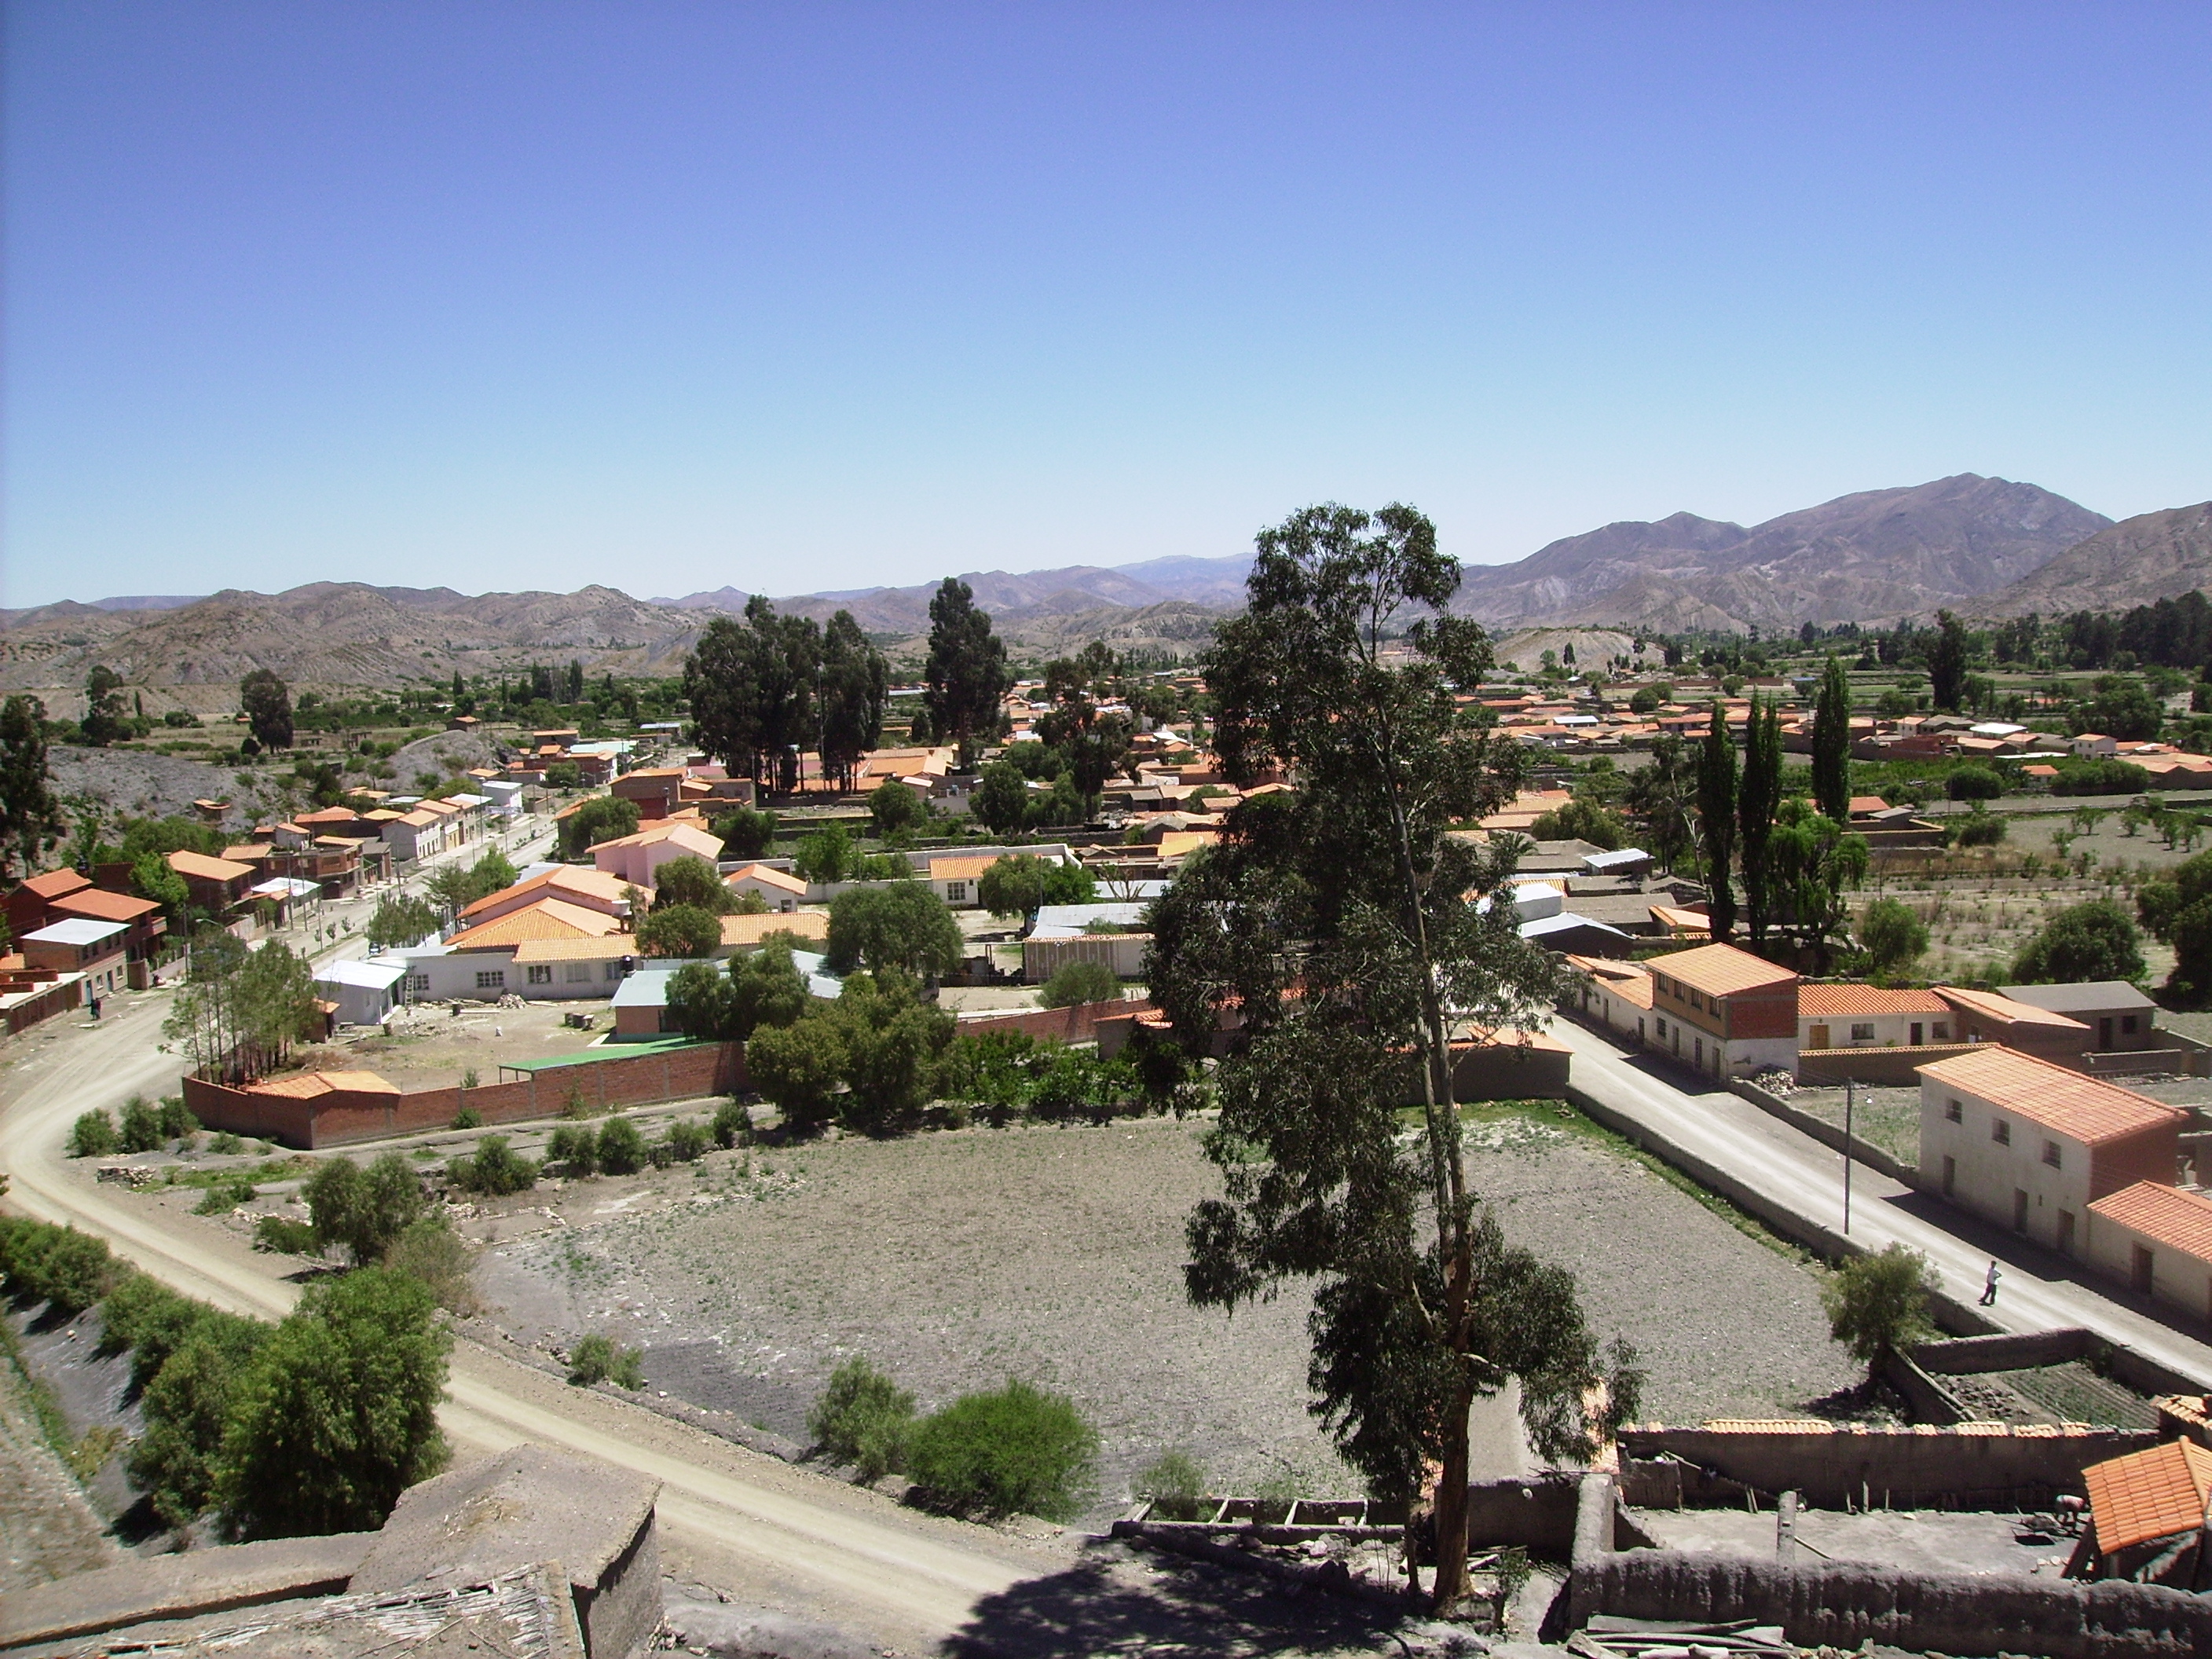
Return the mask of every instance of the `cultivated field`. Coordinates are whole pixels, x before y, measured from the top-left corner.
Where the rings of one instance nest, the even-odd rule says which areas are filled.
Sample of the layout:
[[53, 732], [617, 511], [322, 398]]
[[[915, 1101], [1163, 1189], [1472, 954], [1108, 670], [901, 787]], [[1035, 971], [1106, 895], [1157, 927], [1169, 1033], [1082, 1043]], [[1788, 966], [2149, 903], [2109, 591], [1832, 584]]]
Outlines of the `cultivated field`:
[[[1017, 1375], [1072, 1394], [1098, 1423], [1105, 1440], [1101, 1504], [1120, 1501], [1133, 1472], [1165, 1449], [1188, 1449], [1231, 1488], [1290, 1478], [1308, 1490], [1357, 1491], [1306, 1410], [1306, 1296], [1297, 1291], [1231, 1316], [1188, 1307], [1181, 1284], [1183, 1218], [1218, 1185], [1198, 1148], [1201, 1125], [1152, 1118], [1099, 1127], [935, 1133], [899, 1141], [836, 1140], [793, 1151], [719, 1154], [701, 1164], [522, 1195], [471, 1228], [501, 1239], [483, 1254], [477, 1276], [493, 1316], [523, 1342], [562, 1349], [588, 1329], [643, 1346], [652, 1386], [804, 1440], [805, 1412], [831, 1367], [848, 1353], [864, 1352], [915, 1391], [924, 1408]], [[1642, 1347], [1652, 1372], [1644, 1414], [1674, 1419], [1791, 1410], [1856, 1380], [1856, 1370], [1827, 1338], [1814, 1272], [1745, 1232], [1583, 1124], [1544, 1109], [1487, 1114], [1475, 1168], [1482, 1192], [1501, 1207], [1508, 1236], [1573, 1267], [1599, 1337], [1622, 1331]], [[1516, 1465], [1519, 1446], [1498, 1433], [1478, 1456], [1493, 1468]]]

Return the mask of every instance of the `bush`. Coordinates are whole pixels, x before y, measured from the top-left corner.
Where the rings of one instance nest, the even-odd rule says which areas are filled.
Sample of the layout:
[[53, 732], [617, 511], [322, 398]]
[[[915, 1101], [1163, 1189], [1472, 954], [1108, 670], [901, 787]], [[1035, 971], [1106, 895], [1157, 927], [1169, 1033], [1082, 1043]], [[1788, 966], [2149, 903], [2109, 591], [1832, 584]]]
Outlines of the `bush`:
[[463, 1106], [455, 1115], [451, 1126], [455, 1131], [465, 1131], [482, 1127], [483, 1121], [480, 1111], [472, 1106]]
[[441, 1307], [465, 1317], [478, 1310], [471, 1278], [471, 1254], [467, 1243], [440, 1215], [415, 1221], [392, 1244], [383, 1259], [386, 1268], [409, 1274], [426, 1285]]
[[195, 1116], [187, 1109], [181, 1096], [163, 1097], [159, 1103], [159, 1128], [164, 1139], [181, 1139], [198, 1133], [201, 1127]]
[[645, 1386], [641, 1368], [641, 1352], [639, 1349], [619, 1346], [605, 1335], [594, 1333], [581, 1337], [572, 1352], [568, 1382], [575, 1386], [588, 1386], [609, 1380], [627, 1389], [640, 1390]]
[[2006, 840], [2008, 826], [2005, 818], [1978, 809], [1957, 823], [1952, 833], [1953, 845], [1961, 848], [1992, 846]]
[[253, 1249], [257, 1251], [313, 1257], [320, 1255], [322, 1249], [312, 1224], [278, 1216], [264, 1216], [256, 1222], [253, 1233]]
[[297, 1310], [270, 1332], [240, 1377], [226, 1424], [216, 1492], [235, 1527], [252, 1536], [291, 1536], [373, 1529], [382, 1525], [403, 1491], [442, 1469], [449, 1454], [435, 1422], [452, 1338], [438, 1324], [430, 1289], [407, 1274], [369, 1267], [309, 1286]]
[[365, 1265], [380, 1259], [396, 1238], [423, 1213], [425, 1200], [420, 1177], [402, 1155], [387, 1152], [363, 1170], [343, 1155], [325, 1160], [307, 1180], [302, 1194], [319, 1245], [343, 1247], [355, 1266]]
[[2054, 793], [2073, 795], [2117, 794], [2136, 795], [2151, 787], [2150, 774], [2138, 765], [2112, 758], [2099, 759], [2075, 759], [2056, 763], [2058, 775], [2051, 786]]
[[999, 1391], [966, 1395], [915, 1425], [908, 1443], [907, 1470], [933, 1505], [957, 1514], [994, 1516], [1024, 1512], [1064, 1522], [1079, 1509], [1096, 1466], [1099, 1437], [1071, 1401], [1014, 1380]]
[[862, 965], [875, 973], [892, 968], [919, 978], [948, 975], [957, 969], [966, 950], [957, 923], [948, 906], [922, 883], [908, 881], [880, 887], [853, 889], [839, 895], [832, 902], [825, 957], [831, 973], [848, 974]]
[[926, 822], [929, 816], [927, 805], [908, 784], [890, 778], [873, 790], [868, 797], [869, 809], [878, 836], [886, 838]]
[[68, 1227], [59, 1227], [21, 1218], [0, 1217], [0, 1280], [10, 1292], [44, 1300], [62, 1314], [74, 1314], [96, 1304], [120, 1280], [123, 1270], [112, 1256], [104, 1241]]
[[641, 951], [647, 956], [661, 958], [707, 958], [721, 945], [721, 924], [718, 914], [696, 905], [676, 904], [651, 912], [637, 924], [635, 935]]
[[596, 1172], [598, 1158], [597, 1136], [591, 1128], [563, 1125], [552, 1130], [546, 1145], [547, 1165], [559, 1165], [570, 1178], [586, 1177]]
[[145, 1430], [130, 1451], [127, 1466], [132, 1479], [144, 1489], [157, 1516], [173, 1528], [188, 1525], [213, 1499], [228, 1420], [234, 1406], [239, 1376], [270, 1328], [251, 1321], [220, 1322], [194, 1320], [176, 1347], [152, 1371], [139, 1401]]
[[1039, 992], [1038, 1000], [1042, 1007], [1058, 1008], [1118, 1000], [1121, 994], [1121, 982], [1111, 969], [1099, 962], [1079, 960], [1068, 963], [1053, 974]]
[[504, 1195], [527, 1190], [535, 1185], [539, 1171], [538, 1164], [514, 1152], [507, 1137], [495, 1134], [482, 1138], [473, 1154], [451, 1160], [447, 1167], [448, 1179], [464, 1190], [484, 1195]]
[[209, 1152], [220, 1156], [238, 1155], [243, 1149], [243, 1143], [238, 1135], [227, 1132], [220, 1132], [210, 1137]]
[[2112, 981], [2136, 981], [2147, 972], [2135, 921], [2112, 900], [2095, 899], [2072, 906], [2054, 915], [2021, 949], [2013, 965], [2012, 979], [2018, 983], [2078, 983]]
[[757, 859], [766, 854], [775, 841], [778, 821], [773, 812], [743, 808], [711, 820], [710, 831], [723, 841], [725, 854], [732, 859]]
[[1931, 1262], [1923, 1253], [1893, 1243], [1878, 1254], [1856, 1255], [1843, 1264], [1821, 1288], [1822, 1303], [1831, 1320], [1832, 1339], [1844, 1343], [1850, 1353], [1874, 1371], [1887, 1355], [1905, 1349], [1933, 1333], [1927, 1310], [1929, 1299], [1941, 1289]]
[[752, 1127], [750, 1112], [742, 1103], [732, 1100], [723, 1103], [716, 1110], [711, 1121], [710, 1133], [714, 1144], [725, 1150], [749, 1142]]
[[672, 1158], [678, 1162], [692, 1162], [703, 1155], [711, 1142], [707, 1127], [694, 1121], [684, 1120], [672, 1123], [666, 1132], [665, 1143]]
[[1954, 768], [1946, 777], [1947, 798], [1954, 800], [1980, 801], [1996, 799], [2005, 793], [2005, 781], [1991, 768], [1976, 765], [1964, 765]]
[[913, 1397], [863, 1358], [856, 1355], [838, 1364], [808, 1414], [808, 1429], [819, 1447], [837, 1463], [855, 1466], [867, 1481], [902, 1468], [915, 1415]]
[[163, 1143], [161, 1114], [154, 1105], [140, 1096], [132, 1096], [125, 1104], [121, 1115], [119, 1141], [121, 1150], [126, 1153], [140, 1153], [158, 1150]]
[[830, 1103], [843, 1073], [844, 1048], [833, 1020], [818, 1015], [785, 1027], [768, 1026], [757, 1030], [746, 1046], [747, 1067], [753, 1086], [779, 1109], [787, 1125], [802, 1131], [819, 1127], [828, 1118]]
[[1133, 1485], [1133, 1493], [1152, 1503], [1152, 1518], [1184, 1522], [1209, 1519], [1213, 1505], [1206, 1500], [1206, 1476], [1203, 1467], [1184, 1453], [1171, 1450], [1139, 1473]]
[[115, 1124], [109, 1112], [103, 1108], [81, 1114], [74, 1121], [67, 1145], [67, 1155], [71, 1158], [110, 1156], [118, 1150], [119, 1143]]
[[1914, 911], [1898, 900], [1884, 897], [1869, 902], [1861, 917], [1858, 930], [1860, 942], [1866, 953], [1870, 969], [1878, 973], [1895, 973], [1902, 970], [1927, 951], [1929, 931]]
[[646, 1146], [643, 1136], [631, 1121], [620, 1117], [609, 1121], [599, 1132], [598, 1139], [598, 1161], [602, 1170], [611, 1176], [633, 1173], [643, 1167], [646, 1161]]

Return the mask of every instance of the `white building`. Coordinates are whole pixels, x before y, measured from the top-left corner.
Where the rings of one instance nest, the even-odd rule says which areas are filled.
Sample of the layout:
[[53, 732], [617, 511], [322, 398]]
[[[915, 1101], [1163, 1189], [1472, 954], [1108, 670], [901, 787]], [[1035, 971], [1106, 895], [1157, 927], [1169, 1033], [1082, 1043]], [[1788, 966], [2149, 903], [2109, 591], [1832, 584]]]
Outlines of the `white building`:
[[380, 1024], [391, 1010], [404, 1000], [407, 964], [386, 959], [373, 961], [341, 960], [329, 963], [317, 971], [314, 981], [319, 997], [337, 1003], [337, 1018], [343, 1023], [358, 1025]]

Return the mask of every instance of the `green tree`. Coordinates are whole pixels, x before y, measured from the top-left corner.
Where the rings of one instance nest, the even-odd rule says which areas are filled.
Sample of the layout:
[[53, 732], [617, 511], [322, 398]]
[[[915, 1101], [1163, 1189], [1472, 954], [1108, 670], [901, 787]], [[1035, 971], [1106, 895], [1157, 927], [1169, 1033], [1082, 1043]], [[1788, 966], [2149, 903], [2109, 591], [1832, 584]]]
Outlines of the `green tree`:
[[1530, 826], [1528, 835], [1536, 842], [1582, 840], [1605, 851], [1617, 850], [1626, 843], [1627, 828], [1618, 813], [1595, 801], [1576, 799], [1540, 815]]
[[801, 840], [795, 849], [793, 861], [797, 874], [811, 883], [830, 884], [852, 878], [859, 856], [844, 826], [832, 823], [820, 828]]
[[1709, 912], [1711, 936], [1715, 941], [1726, 941], [1733, 933], [1737, 909], [1730, 877], [1736, 842], [1737, 758], [1728, 729], [1723, 705], [1715, 699], [1708, 733], [1699, 754], [1697, 793], [1699, 828], [1710, 896]]
[[854, 1466], [868, 1482], [902, 1468], [915, 1417], [915, 1398], [861, 1356], [854, 1355], [840, 1363], [807, 1415], [807, 1427], [817, 1445], [837, 1464]]
[[641, 950], [650, 957], [702, 958], [710, 957], [721, 945], [721, 923], [718, 914], [696, 906], [680, 904], [655, 909], [637, 923], [636, 938]]
[[425, 1213], [426, 1203], [420, 1179], [407, 1159], [395, 1152], [380, 1155], [364, 1170], [343, 1153], [320, 1162], [305, 1184], [302, 1192], [318, 1249], [341, 1248], [356, 1267], [380, 1261], [395, 1241]]
[[161, 905], [171, 927], [180, 927], [185, 922], [191, 896], [185, 882], [162, 855], [143, 852], [131, 860], [133, 890], [140, 896], [152, 900]]
[[994, 835], [1018, 833], [1027, 820], [1031, 793], [1026, 776], [1012, 762], [1002, 759], [986, 765], [970, 797], [970, 813]]
[[730, 991], [728, 1035], [732, 1040], [746, 1041], [761, 1027], [793, 1025], [808, 1011], [810, 998], [809, 986], [793, 960], [793, 935], [779, 933], [769, 935], [757, 951], [731, 958], [729, 968]]
[[687, 1036], [701, 1041], [726, 1041], [736, 1036], [732, 985], [730, 978], [706, 962], [689, 962], [670, 977], [665, 994], [666, 1024]]
[[1769, 924], [1793, 945], [1802, 957], [1825, 969], [1832, 945], [1843, 939], [1850, 922], [1844, 892], [1863, 881], [1870, 860], [1865, 838], [1848, 832], [1844, 825], [1820, 814], [1802, 798], [1782, 802], [1776, 813], [1763, 852], [1765, 906]]
[[1993, 799], [2003, 795], [2006, 782], [1993, 768], [1977, 765], [1963, 765], [1953, 769], [1945, 778], [1946, 794], [1949, 799], [1972, 801]]
[[43, 703], [36, 697], [16, 693], [0, 703], [0, 878], [17, 871], [27, 874], [36, 869], [41, 851], [61, 830], [61, 811], [51, 784]]
[[1762, 951], [1776, 902], [1770, 844], [1782, 803], [1783, 750], [1777, 702], [1753, 696], [1750, 700], [1746, 748], [1737, 802], [1739, 855], [1752, 947]]
[[240, 688], [240, 706], [254, 738], [264, 750], [274, 750], [290, 748], [294, 736], [293, 708], [288, 686], [271, 669], [258, 668], [246, 676]]
[[978, 900], [993, 915], [1004, 918], [1032, 915], [1045, 904], [1089, 903], [1096, 894], [1095, 878], [1080, 866], [1066, 865], [1030, 854], [1005, 854], [984, 871], [978, 885]]
[[725, 854], [732, 859], [757, 859], [766, 855], [775, 841], [778, 822], [775, 813], [743, 807], [712, 820], [711, 831], [723, 841]]
[[587, 799], [560, 823], [560, 839], [563, 858], [575, 859], [599, 843], [635, 834], [640, 822], [636, 804], [623, 798], [611, 795]]
[[1849, 822], [1851, 692], [1847, 673], [1839, 659], [1832, 653], [1828, 657], [1816, 697], [1812, 744], [1813, 797], [1821, 814], [1840, 823]]
[[216, 1494], [236, 1527], [252, 1537], [289, 1536], [374, 1529], [386, 1519], [402, 1491], [443, 1468], [449, 1453], [435, 1422], [452, 1338], [435, 1322], [436, 1304], [428, 1288], [409, 1275], [373, 1267], [308, 1286], [298, 1308], [264, 1340], [240, 1381], [227, 1423]]
[[395, 890], [383, 894], [366, 927], [365, 939], [372, 951], [415, 945], [426, 939], [434, 937], [440, 929], [437, 912], [422, 898]]
[[837, 1024], [824, 1016], [815, 1016], [786, 1026], [765, 1026], [757, 1030], [746, 1046], [746, 1062], [751, 1086], [779, 1109], [787, 1125], [803, 1133], [820, 1127], [830, 1115], [830, 1103], [843, 1075], [845, 1056]]
[[1928, 653], [1928, 668], [1934, 704], [1940, 712], [1956, 714], [1960, 709], [1966, 670], [1967, 644], [1965, 627], [1953, 611], [1943, 610], [1938, 611], [1936, 629]]
[[851, 889], [832, 901], [826, 955], [829, 970], [842, 975], [863, 966], [876, 973], [890, 968], [921, 978], [941, 977], [956, 971], [963, 957], [964, 946], [957, 921], [945, 902], [921, 882], [899, 882], [879, 887]]
[[1822, 1303], [1831, 1322], [1832, 1337], [1875, 1375], [1888, 1355], [1902, 1352], [1934, 1333], [1927, 1310], [1929, 1299], [1942, 1290], [1931, 1261], [1920, 1252], [1893, 1242], [1880, 1253], [1856, 1255], [1845, 1261], [1821, 1287]]
[[1048, 1008], [1060, 1008], [1121, 999], [1121, 989], [1119, 979], [1109, 966], [1096, 961], [1077, 961], [1067, 963], [1054, 972], [1041, 988], [1038, 998], [1041, 1006]]
[[880, 744], [890, 679], [888, 665], [848, 611], [836, 612], [823, 629], [818, 688], [818, 731], [824, 775], [843, 789], [849, 789], [860, 757]]
[[868, 803], [873, 825], [878, 836], [887, 839], [926, 823], [929, 816], [927, 806], [912, 787], [896, 779], [888, 779], [869, 793]]
[[[1581, 1401], [1597, 1380], [1596, 1355], [1565, 1273], [1505, 1248], [1469, 1183], [1450, 1061], [1452, 1039], [1540, 1020], [1557, 989], [1550, 958], [1521, 939], [1510, 904], [1468, 902], [1504, 894], [1516, 848], [1469, 845], [1449, 832], [1510, 797], [1521, 750], [1492, 737], [1480, 711], [1460, 709], [1454, 688], [1480, 684], [1491, 659], [1483, 631], [1448, 609], [1460, 577], [1424, 516], [1400, 505], [1373, 514], [1334, 506], [1311, 508], [1260, 536], [1243, 614], [1220, 623], [1204, 672], [1218, 706], [1213, 744], [1232, 783], [1279, 768], [1297, 775], [1299, 789], [1243, 803], [1234, 835], [1189, 863], [1155, 911], [1146, 975], [1188, 1055], [1230, 1047], [1213, 1075], [1221, 1116], [1205, 1146], [1223, 1174], [1224, 1196], [1200, 1204], [1188, 1224], [1187, 1291], [1198, 1304], [1234, 1308], [1293, 1278], [1316, 1279], [1311, 1376], [1319, 1413], [1344, 1456], [1379, 1494], [1410, 1498], [1436, 1465], [1436, 1605], [1453, 1608], [1466, 1593], [1468, 1414], [1474, 1401], [1520, 1380], [1525, 1425], [1543, 1456], [1588, 1454]], [[1401, 1145], [1401, 1107], [1419, 1113], [1410, 1145]], [[1242, 1021], [1224, 1034], [1220, 1014], [1231, 1005]]]
[[1654, 738], [1649, 763], [1629, 776], [1625, 793], [1626, 805], [1641, 821], [1648, 849], [1662, 866], [1672, 870], [1682, 857], [1694, 850], [1694, 757], [1677, 734], [1663, 733]]
[[123, 709], [121, 677], [103, 665], [95, 665], [89, 671], [86, 684], [86, 712], [79, 725], [82, 741], [89, 746], [103, 747], [130, 733]]
[[425, 884], [429, 896], [457, 916], [472, 904], [514, 885], [519, 873], [510, 860], [496, 848], [488, 848], [472, 866], [449, 865], [435, 872]]
[[995, 1391], [964, 1395], [914, 1426], [908, 1439], [907, 1468], [933, 1505], [956, 1513], [991, 1517], [1028, 1513], [1065, 1522], [1079, 1512], [1094, 1476], [1100, 1436], [1072, 1401], [1017, 1380]]
[[214, 1501], [228, 1424], [236, 1401], [240, 1377], [271, 1329], [256, 1321], [191, 1317], [173, 1350], [156, 1363], [139, 1401], [145, 1429], [128, 1455], [128, 1467], [133, 1479], [148, 1492], [156, 1515], [173, 1529], [186, 1526]]
[[685, 854], [663, 862], [653, 872], [654, 885], [653, 908], [657, 910], [684, 904], [719, 915], [734, 910], [736, 894], [723, 882], [714, 865], [698, 856]]
[[311, 1037], [319, 1023], [313, 972], [308, 962], [280, 940], [271, 939], [247, 955], [236, 973], [234, 996], [237, 1031], [250, 1068], [257, 1075], [286, 1061], [292, 1043]]
[[1862, 913], [1858, 930], [1860, 942], [1866, 953], [1869, 970], [1879, 975], [1900, 975], [1927, 950], [1929, 940], [1929, 929], [1915, 912], [1897, 899], [1884, 897], [1871, 902]]
[[2022, 948], [2014, 962], [2012, 978], [2017, 983], [2078, 983], [2139, 981], [2147, 972], [2136, 924], [2119, 905], [2109, 899], [2094, 899], [2069, 907], [2051, 919]]
[[997, 732], [1001, 700], [1012, 684], [1004, 642], [995, 636], [988, 614], [975, 607], [972, 591], [965, 582], [948, 576], [930, 602], [931, 634], [926, 666], [924, 702], [938, 740], [957, 744], [961, 769], [970, 767], [975, 740]]
[[910, 1128], [931, 1097], [939, 1058], [951, 1037], [952, 1018], [923, 1003], [913, 981], [895, 972], [877, 975], [856, 972], [848, 979], [830, 1017], [839, 1030], [843, 1077], [849, 1089], [840, 1103], [844, 1127], [866, 1133], [884, 1133]]

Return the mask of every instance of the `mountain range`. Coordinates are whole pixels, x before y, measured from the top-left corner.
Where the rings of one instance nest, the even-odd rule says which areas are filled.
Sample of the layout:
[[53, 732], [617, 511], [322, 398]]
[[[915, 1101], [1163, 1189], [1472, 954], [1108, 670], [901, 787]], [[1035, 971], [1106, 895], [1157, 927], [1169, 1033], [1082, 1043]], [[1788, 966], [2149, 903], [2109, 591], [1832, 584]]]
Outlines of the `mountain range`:
[[[1623, 522], [1554, 542], [1516, 563], [1468, 568], [1455, 608], [1498, 628], [1612, 626], [1644, 632], [1784, 630], [1809, 622], [1887, 623], [1947, 607], [1978, 617], [2121, 608], [2212, 585], [2212, 501], [2113, 521], [2035, 485], [1963, 474], [1912, 487], [1857, 493], [1747, 527], [1681, 512], [1659, 520]], [[593, 672], [672, 673], [712, 612], [741, 612], [748, 596], [734, 587], [647, 601], [600, 585], [570, 592], [484, 593], [319, 581], [271, 595], [231, 589], [209, 597], [141, 596], [0, 611], [0, 690], [37, 690], [61, 713], [96, 661], [149, 691], [149, 712], [177, 704], [208, 712], [229, 706], [243, 674], [265, 665], [301, 688], [392, 687], [427, 676], [510, 672], [536, 661], [580, 659]], [[1046, 657], [1097, 637], [1116, 646], [1194, 652], [1242, 596], [1249, 554], [1216, 558], [1170, 556], [1119, 567], [1077, 566], [1022, 574], [982, 572], [963, 577], [1018, 657]], [[848, 608], [905, 670], [918, 667], [934, 582], [778, 598], [778, 610], [823, 618]]]

